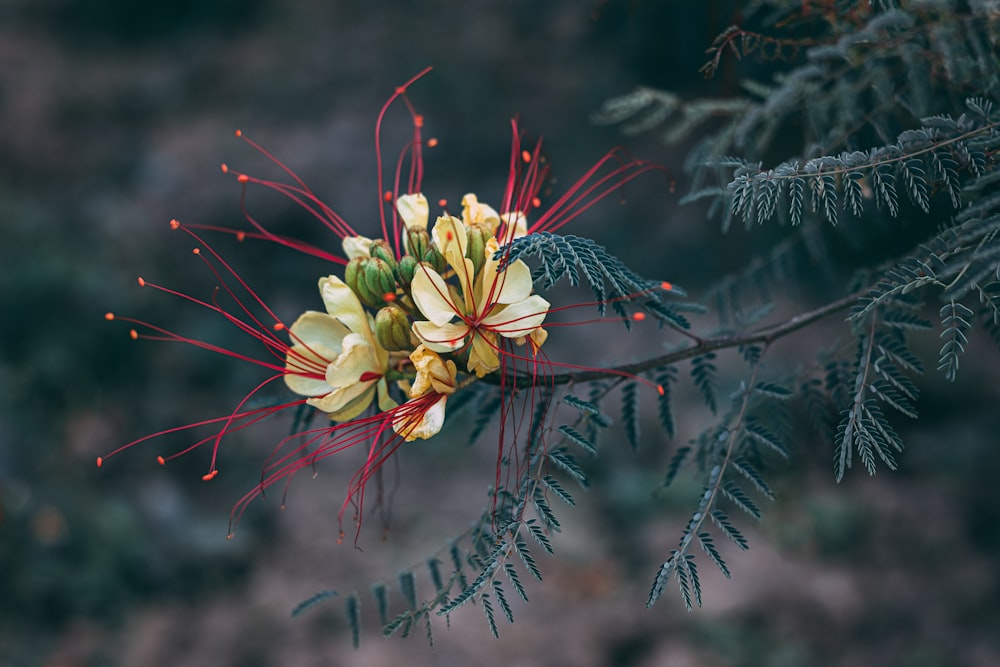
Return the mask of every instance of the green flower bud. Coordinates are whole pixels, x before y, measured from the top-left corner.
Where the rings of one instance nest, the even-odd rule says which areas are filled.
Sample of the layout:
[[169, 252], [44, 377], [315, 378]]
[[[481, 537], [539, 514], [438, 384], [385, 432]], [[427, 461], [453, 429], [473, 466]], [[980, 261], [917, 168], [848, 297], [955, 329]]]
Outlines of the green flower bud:
[[410, 337], [410, 323], [407, 314], [400, 308], [394, 305], [381, 308], [377, 313], [375, 319], [375, 335], [380, 345], [387, 351], [397, 351], [412, 349]]
[[373, 241], [370, 247], [370, 254], [372, 258], [380, 259], [388, 264], [393, 270], [396, 266], [396, 262], [392, 248], [387, 241], [380, 239]]
[[405, 289], [409, 289], [410, 284], [412, 280], [418, 264], [417, 259], [410, 255], [404, 255], [396, 266], [396, 275], [400, 283]]
[[395, 274], [389, 264], [378, 258], [372, 257], [363, 263], [363, 282], [374, 299], [369, 305], [376, 307], [384, 305], [384, 296], [388, 293], [395, 294], [396, 286]]
[[437, 273], [442, 274], [447, 270], [448, 266], [446, 259], [438, 249], [435, 243], [431, 245], [423, 257], [422, 260], [430, 265]]
[[371, 293], [364, 284], [363, 278], [364, 274], [363, 264], [368, 261], [368, 258], [361, 256], [356, 256], [348, 262], [345, 268], [345, 276], [344, 281], [359, 298], [363, 303], [369, 303], [371, 297]]
[[487, 226], [481, 223], [474, 223], [468, 227], [467, 234], [468, 242], [466, 256], [472, 261], [474, 268], [474, 274], [478, 274], [485, 262], [485, 255], [486, 241], [493, 236]]
[[402, 231], [404, 246], [407, 253], [419, 259], [425, 255], [431, 244], [431, 237], [426, 228], [410, 228]]

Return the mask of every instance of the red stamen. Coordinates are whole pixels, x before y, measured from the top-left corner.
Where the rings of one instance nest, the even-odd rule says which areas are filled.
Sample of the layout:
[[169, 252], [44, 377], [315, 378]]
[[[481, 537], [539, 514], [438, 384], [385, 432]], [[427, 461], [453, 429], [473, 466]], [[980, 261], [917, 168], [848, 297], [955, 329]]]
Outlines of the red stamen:
[[418, 128], [422, 128], [424, 124], [424, 117], [421, 115], [416, 115], [413, 119], [414, 125]]
[[96, 459], [96, 464], [98, 468], [102, 467], [103, 463], [103, 457], [98, 456]]
[[216, 469], [202, 476], [202, 480], [205, 481], [210, 481], [216, 477], [218, 473], [218, 469]]
[[113, 321], [115, 318], [114, 314], [111, 312], [107, 312], [104, 317], [107, 321]]
[[131, 329], [129, 333], [131, 339], [133, 340], [137, 340], [139, 336], [138, 337], [138, 333], [135, 329]]
[[442, 198], [438, 200], [438, 203], [439, 207], [444, 208], [447, 206], [447, 199], [443, 198]]
[[383, 377], [382, 374], [370, 371], [365, 371], [359, 378], [359, 382], [368, 382], [377, 380]]
[[162, 455], [158, 455], [156, 458], [157, 463], [162, 466], [165, 465], [166, 461]]
[[383, 193], [383, 201], [387, 202], [391, 202], [393, 199], [393, 194], [391, 191], [387, 190]]
[[427, 145], [428, 147], [433, 148], [437, 146], [439, 142], [438, 138], [433, 137], [428, 140]]
[[673, 291], [673, 284], [667, 281], [663, 281], [661, 284], [661, 288], [667, 291]]
[[240, 174], [237, 178], [237, 181], [241, 183], [245, 183], [249, 182], [250, 179], [248, 175], [244, 174]]
[[169, 225], [172, 230], [176, 230], [181, 226], [179, 221], [175, 219], [171, 219], [169, 223]]
[[643, 312], [637, 312], [632, 315], [633, 320], [636, 321], [644, 321], [646, 318], [646, 314]]
[[243, 231], [237, 231], [236, 236], [236, 238], [238, 242], [242, 242], [244, 241], [246, 237], [246, 233]]
[[145, 282], [143, 278], [141, 277], [142, 276], [138, 277], [137, 281], [140, 287], [144, 287], [145, 286]]
[[397, 298], [395, 293], [391, 292], [387, 292], [383, 294], [383, 300], [388, 303], [394, 302]]

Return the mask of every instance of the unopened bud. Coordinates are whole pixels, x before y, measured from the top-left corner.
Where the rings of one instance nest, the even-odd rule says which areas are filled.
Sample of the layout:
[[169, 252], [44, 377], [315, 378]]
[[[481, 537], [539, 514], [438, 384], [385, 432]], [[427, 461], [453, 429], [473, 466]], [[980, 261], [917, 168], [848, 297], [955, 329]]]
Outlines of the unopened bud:
[[400, 308], [394, 305], [390, 305], [380, 309], [376, 315], [375, 322], [375, 335], [380, 345], [387, 351], [395, 351], [406, 350], [412, 347], [410, 339], [410, 323], [406, 313]]
[[441, 274], [445, 272], [448, 266], [447, 261], [442, 253], [438, 249], [436, 244], [432, 244], [422, 258], [423, 261], [428, 263], [437, 273]]
[[368, 305], [377, 307], [384, 304], [384, 295], [388, 293], [395, 294], [396, 280], [392, 268], [383, 260], [374, 257], [365, 261], [362, 266], [364, 273], [364, 283], [373, 299]]
[[486, 225], [482, 223], [474, 223], [468, 227], [467, 234], [468, 242], [466, 255], [472, 261], [474, 269], [474, 274], [478, 274], [485, 261], [486, 247], [487, 241], [492, 238], [492, 234]]
[[371, 257], [380, 259], [388, 264], [391, 268], [395, 268], [396, 262], [393, 250], [389, 243], [383, 239], [377, 239], [371, 243], [370, 252]]
[[344, 282], [349, 286], [354, 293], [364, 300], [362, 293], [363, 274], [362, 263], [367, 259], [362, 256], [356, 256], [349, 261], [345, 268]]
[[431, 244], [431, 237], [426, 228], [411, 227], [402, 231], [404, 247], [408, 253], [418, 259], [422, 259], [428, 250]]
[[396, 266], [396, 274], [400, 284], [408, 290], [416, 269], [418, 265], [417, 259], [410, 255], [404, 255]]

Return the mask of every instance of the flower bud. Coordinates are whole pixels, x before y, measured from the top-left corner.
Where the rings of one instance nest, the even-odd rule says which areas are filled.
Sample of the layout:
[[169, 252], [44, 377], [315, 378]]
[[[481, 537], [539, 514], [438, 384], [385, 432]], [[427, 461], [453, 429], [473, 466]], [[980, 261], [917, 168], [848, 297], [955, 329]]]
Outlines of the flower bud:
[[375, 319], [375, 335], [380, 345], [389, 352], [409, 349], [412, 347], [410, 336], [410, 323], [406, 313], [400, 308], [394, 305], [381, 308], [377, 313]]
[[478, 274], [482, 267], [485, 261], [486, 247], [486, 243], [493, 235], [484, 223], [474, 223], [468, 227], [467, 234], [468, 242], [466, 256], [472, 261], [474, 269], [474, 274]]
[[389, 243], [383, 239], [377, 239], [371, 243], [370, 250], [370, 256], [381, 260], [387, 263], [392, 270], [396, 267], [396, 262], [393, 250]]
[[444, 273], [448, 267], [447, 261], [442, 253], [438, 249], [435, 243], [431, 245], [424, 255], [422, 261], [427, 262], [434, 270], [440, 274]]
[[418, 262], [416, 258], [410, 255], [404, 255], [396, 266], [396, 275], [400, 284], [406, 289], [408, 289], [413, 278]]
[[363, 266], [365, 262], [369, 261], [367, 257], [361, 256], [356, 256], [349, 261], [345, 268], [345, 274], [344, 281], [359, 298], [363, 303], [369, 303], [372, 297], [370, 292], [364, 282], [364, 270]]
[[363, 282], [374, 299], [369, 305], [376, 307], [384, 304], [384, 294], [389, 293], [394, 294], [396, 289], [396, 280], [392, 268], [383, 260], [373, 257], [364, 262], [362, 266], [364, 274]]
[[426, 228], [420, 228], [412, 227], [402, 231], [404, 246], [408, 254], [412, 255], [419, 260], [423, 258], [431, 244], [431, 237]]

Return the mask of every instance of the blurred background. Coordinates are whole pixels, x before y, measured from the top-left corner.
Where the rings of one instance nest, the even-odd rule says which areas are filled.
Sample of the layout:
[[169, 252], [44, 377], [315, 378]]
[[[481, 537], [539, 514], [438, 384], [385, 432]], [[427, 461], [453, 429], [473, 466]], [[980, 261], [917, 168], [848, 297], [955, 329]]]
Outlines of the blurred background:
[[[996, 665], [1000, 616], [996, 353], [979, 337], [956, 386], [923, 382], [920, 428], [905, 429], [901, 472], [868, 479], [857, 469], [839, 487], [832, 482], [831, 453], [817, 442], [796, 442], [796, 460], [774, 478], [780, 497], [753, 531], [748, 554], [722, 547], [734, 576], [729, 582], [703, 563], [705, 607], [689, 614], [674, 594], [645, 610], [648, 587], [691, 512], [690, 498], [654, 496], [670, 452], [707, 424], [697, 397], [679, 396], [676, 442], [647, 441], [638, 455], [609, 448], [593, 471], [596, 487], [563, 512], [556, 559], [541, 558], [544, 582], [529, 585], [530, 605], [515, 604], [515, 622], [493, 640], [480, 610], [470, 605], [436, 627], [434, 649], [422, 637], [382, 641], [368, 587], [424, 560], [467, 526], [486, 502], [495, 456], [488, 439], [468, 448], [464, 416], [439, 438], [404, 450], [389, 475], [395, 497], [388, 535], [372, 520], [358, 545], [337, 545], [336, 513], [356, 460], [332, 461], [292, 484], [284, 512], [277, 496], [254, 503], [232, 540], [226, 539], [230, 507], [257, 480], [263, 459], [289, 427], [288, 419], [230, 438], [213, 483], [201, 482], [208, 456], [200, 452], [160, 468], [154, 456], [183, 448], [184, 438], [146, 443], [96, 469], [94, 458], [147, 433], [225, 414], [261, 376], [254, 368], [181, 345], [130, 340], [126, 325], [103, 320], [109, 310], [254, 352], [218, 319], [176, 298], [136, 286], [137, 276], [207, 299], [215, 282], [167, 220], [238, 227], [242, 221], [239, 186], [218, 170], [221, 162], [256, 175], [280, 175], [267, 161], [232, 136], [236, 127], [279, 156], [357, 230], [374, 230], [376, 197], [373, 134], [376, 113], [395, 87], [428, 65], [435, 67], [409, 94], [440, 146], [427, 153], [426, 192], [455, 201], [470, 190], [495, 203], [505, 183], [512, 116], [544, 144], [559, 184], [568, 185], [615, 144], [679, 171], [683, 153], [665, 149], [654, 134], [630, 139], [588, 120], [604, 101], [644, 83], [690, 95], [736, 93], [697, 74], [706, 47], [734, 18], [735, 4], [620, 0], [367, 2], [218, 0], [135, 3], [118, 0], [6, 0], [0, 4], [0, 665], [77, 667], [107, 665], [488, 665]], [[652, 177], [629, 187], [626, 206], [611, 201], [573, 223], [642, 273], [682, 283], [693, 295], [751, 260], [755, 240], [737, 233], [721, 238], [718, 227]], [[210, 241], [285, 319], [320, 305], [315, 284], [331, 267], [279, 248], [218, 236]], [[613, 328], [597, 348], [577, 331], [562, 348], [594, 365], [631, 361], [664, 344], [648, 331], [627, 338]], [[252, 191], [253, 211], [274, 229], [331, 248], [335, 240], [288, 203]], [[296, 603], [326, 589], [361, 592], [366, 632], [356, 652], [337, 599], [291, 619]], [[805, 358], [846, 331], [834, 320], [789, 342], [788, 358]], [[386, 123], [388, 147], [408, 137], [408, 119], [398, 110]]]

